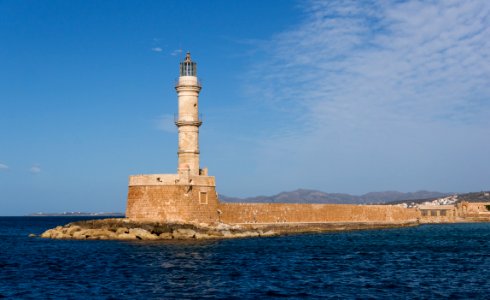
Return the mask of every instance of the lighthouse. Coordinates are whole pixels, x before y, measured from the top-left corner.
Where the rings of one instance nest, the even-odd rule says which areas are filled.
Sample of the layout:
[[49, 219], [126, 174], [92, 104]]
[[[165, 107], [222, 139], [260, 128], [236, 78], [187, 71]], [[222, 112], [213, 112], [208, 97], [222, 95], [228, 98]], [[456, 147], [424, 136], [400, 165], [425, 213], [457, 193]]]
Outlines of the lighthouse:
[[192, 61], [190, 53], [188, 51], [185, 58], [180, 64], [180, 74], [175, 88], [178, 96], [178, 113], [175, 118], [175, 123], [178, 128], [178, 174], [185, 175], [201, 175], [199, 160], [199, 128], [202, 122], [199, 112], [198, 96], [201, 89], [201, 85], [197, 77], [197, 63]]
[[202, 121], [199, 112], [198, 98], [201, 88], [197, 75], [197, 63], [192, 60], [189, 51], [179, 65], [179, 76], [175, 86], [178, 98], [178, 111], [175, 115], [174, 121], [178, 129], [178, 166], [176, 174], [142, 174], [129, 176], [128, 193], [126, 216], [133, 220], [178, 223], [212, 223], [219, 220], [218, 197], [214, 176], [209, 176], [206, 168], [200, 168], [199, 131]]

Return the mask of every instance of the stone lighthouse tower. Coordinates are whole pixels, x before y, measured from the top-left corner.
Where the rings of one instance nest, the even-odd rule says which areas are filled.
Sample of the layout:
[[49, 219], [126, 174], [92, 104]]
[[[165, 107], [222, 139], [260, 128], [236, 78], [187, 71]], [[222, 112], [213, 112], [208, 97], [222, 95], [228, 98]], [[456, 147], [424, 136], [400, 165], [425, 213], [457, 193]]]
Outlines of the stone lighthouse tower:
[[198, 110], [198, 96], [201, 89], [200, 83], [197, 77], [197, 64], [191, 60], [190, 52], [187, 53], [184, 61], [180, 63], [180, 72], [178, 81], [175, 88], [178, 95], [178, 114], [175, 119], [175, 123], [178, 128], [178, 174], [187, 175], [200, 175], [199, 158], [199, 128], [202, 123]]
[[142, 174], [129, 176], [128, 193], [126, 217], [135, 220], [165, 222], [178, 222], [212, 223], [219, 220], [218, 198], [214, 176], [208, 176], [207, 169], [200, 169], [199, 153], [199, 128], [202, 123], [198, 108], [198, 98], [201, 87], [197, 77], [196, 63], [191, 60], [190, 52], [186, 54], [184, 61], [180, 62], [180, 75], [175, 87], [178, 97], [178, 113], [175, 118], [175, 123], [178, 128], [178, 168], [176, 174]]

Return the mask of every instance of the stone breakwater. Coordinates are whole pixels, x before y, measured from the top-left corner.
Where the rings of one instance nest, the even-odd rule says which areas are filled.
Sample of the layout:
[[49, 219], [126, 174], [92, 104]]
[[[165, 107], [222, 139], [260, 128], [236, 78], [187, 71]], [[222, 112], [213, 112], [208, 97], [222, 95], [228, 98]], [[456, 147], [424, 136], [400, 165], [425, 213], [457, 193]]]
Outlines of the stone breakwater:
[[273, 232], [260, 230], [247, 230], [237, 225], [233, 226], [221, 223], [212, 226], [204, 223], [198, 224], [188, 224], [145, 222], [136, 222], [126, 219], [104, 219], [100, 220], [93, 220], [73, 222], [66, 225], [57, 227], [46, 231], [39, 236], [43, 238], [64, 239], [93, 240], [158, 240], [181, 239], [207, 239], [226, 238], [247, 237], [270, 236], [275, 234]]
[[101, 220], [93, 220], [73, 222], [66, 225], [57, 227], [46, 231], [39, 236], [43, 238], [87, 240], [156, 240], [185, 239], [220, 239], [235, 238], [258, 237], [266, 237], [289, 234], [309, 233], [335, 231], [393, 228], [398, 227], [417, 226], [418, 222], [400, 223], [295, 223], [273, 224], [250, 224], [230, 225], [222, 223], [214, 224], [176, 224], [149, 222], [135, 222], [128, 219], [103, 219]]

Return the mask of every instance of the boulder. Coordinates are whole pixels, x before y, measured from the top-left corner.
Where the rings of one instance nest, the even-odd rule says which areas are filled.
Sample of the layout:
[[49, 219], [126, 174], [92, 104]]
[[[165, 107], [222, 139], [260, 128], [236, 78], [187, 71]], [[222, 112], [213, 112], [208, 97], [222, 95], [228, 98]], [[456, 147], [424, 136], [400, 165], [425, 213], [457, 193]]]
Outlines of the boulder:
[[129, 230], [129, 234], [133, 234], [134, 235], [138, 238], [144, 240], [154, 240], [158, 239], [158, 236], [153, 234], [146, 230], [141, 228], [132, 228], [130, 229]]
[[118, 229], [117, 227], [116, 234], [116, 235], [120, 235], [124, 233], [129, 233], [129, 229], [125, 227], [119, 227]]
[[231, 229], [231, 225], [224, 223], [218, 223], [215, 228], [215, 229], [220, 230], [227, 230]]
[[72, 238], [75, 239], [86, 239], [87, 237], [86, 230], [79, 230], [81, 231], [77, 231], [72, 234]]
[[70, 227], [66, 229], [66, 233], [70, 235], [72, 235], [76, 232], [81, 230], [81, 227], [76, 225], [72, 226], [70, 226]]
[[56, 231], [52, 232], [51, 236], [50, 237], [50, 238], [57, 239], [69, 239], [71, 236], [67, 234], [60, 230], [61, 231]]
[[167, 239], [171, 239], [173, 238], [171, 233], [167, 232], [163, 232], [165, 233], [161, 233], [158, 237], [159, 239], [163, 239], [163, 240]]
[[229, 238], [233, 237], [233, 233], [232, 235], [231, 231], [227, 230], [222, 230], [221, 232], [223, 237], [228, 238]]
[[184, 239], [195, 238], [196, 233], [197, 232], [191, 229], [176, 229], [172, 234], [173, 238], [178, 239]]
[[52, 238], [53, 234], [55, 231], [55, 229], [50, 229], [46, 231], [41, 234], [41, 237], [44, 238]]
[[115, 233], [109, 230], [105, 229], [90, 229], [85, 232], [85, 236], [86, 234], [88, 238], [93, 239], [107, 239], [115, 237]]
[[211, 238], [208, 234], [204, 233], [201, 233], [197, 232], [194, 236], [195, 239], [207, 239]]
[[121, 240], [136, 240], [138, 239], [136, 235], [131, 233], [122, 233], [118, 235], [117, 235], [116, 239]]

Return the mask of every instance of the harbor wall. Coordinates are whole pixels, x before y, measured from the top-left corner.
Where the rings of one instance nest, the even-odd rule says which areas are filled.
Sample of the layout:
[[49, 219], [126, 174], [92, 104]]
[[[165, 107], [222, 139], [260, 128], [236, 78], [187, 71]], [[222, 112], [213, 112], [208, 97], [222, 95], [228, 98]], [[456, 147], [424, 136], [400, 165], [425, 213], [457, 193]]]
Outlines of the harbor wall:
[[415, 209], [408, 209], [397, 206], [383, 205], [314, 204], [255, 203], [224, 203], [219, 201], [215, 186], [215, 179], [211, 176], [182, 176], [182, 174], [131, 175], [129, 183], [126, 214], [127, 218], [138, 221], [149, 221], [187, 223], [212, 223], [221, 222], [230, 224], [257, 223], [318, 223], [341, 222], [388, 222], [399, 223], [416, 221], [420, 213]]
[[226, 223], [234, 224], [239, 223], [318, 223], [341, 222], [391, 222], [395, 223], [416, 222], [419, 214], [416, 209], [409, 209], [396, 206], [386, 205], [360, 205], [338, 204], [293, 204], [271, 203], [219, 203], [219, 209], [221, 210], [220, 221]]

